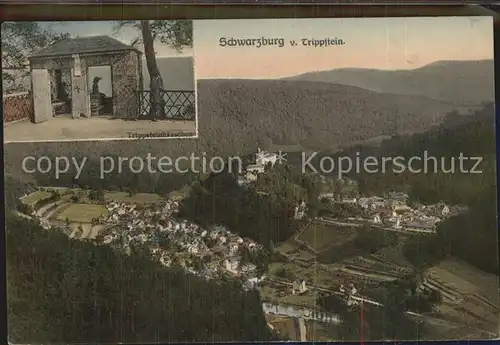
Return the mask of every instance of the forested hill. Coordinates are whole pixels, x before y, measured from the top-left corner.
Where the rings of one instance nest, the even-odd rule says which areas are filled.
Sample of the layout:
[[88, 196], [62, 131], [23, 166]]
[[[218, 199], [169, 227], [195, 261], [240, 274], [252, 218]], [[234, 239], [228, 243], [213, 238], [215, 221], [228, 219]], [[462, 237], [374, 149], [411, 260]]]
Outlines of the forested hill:
[[[483, 172], [474, 174], [460, 172], [458, 160], [455, 164], [455, 173], [441, 171], [439, 166], [437, 173], [431, 165], [427, 173], [392, 173], [390, 165], [385, 173], [372, 174], [368, 173], [352, 176], [359, 181], [360, 191], [365, 194], [380, 194], [386, 191], [406, 189], [413, 199], [426, 203], [434, 203], [442, 201], [453, 204], [469, 204], [469, 212], [444, 222], [440, 227], [437, 235], [426, 237], [415, 237], [407, 246], [408, 257], [418, 265], [428, 265], [449, 255], [461, 258], [477, 267], [489, 272], [498, 274], [498, 243], [496, 154], [494, 116], [494, 105], [490, 104], [472, 114], [464, 121], [454, 123], [455, 115], [451, 113], [445, 126], [420, 134], [409, 136], [397, 136], [384, 142], [378, 147], [356, 147], [339, 155], [354, 156], [356, 152], [360, 152], [360, 157], [372, 156], [379, 157], [422, 157], [424, 151], [428, 151], [428, 156], [437, 157], [438, 163], [442, 156], [446, 161], [446, 168], [450, 170], [452, 157], [482, 157], [479, 168]], [[463, 168], [470, 169], [475, 163], [466, 163]], [[424, 164], [414, 163], [415, 169]]]
[[[254, 141], [264, 136], [269, 140], [285, 141], [316, 149], [334, 148], [351, 144], [378, 136], [396, 133], [413, 133], [428, 129], [433, 126], [440, 124], [446, 113], [457, 108], [449, 103], [432, 100], [424, 97], [379, 93], [356, 87], [327, 83], [300, 81], [266, 80], [203, 80], [198, 82], [200, 123], [200, 128], [205, 132], [201, 135], [213, 139], [215, 135], [233, 141]], [[242, 146], [235, 142], [237, 148]]]
[[245, 293], [237, 282], [207, 282], [176, 269], [166, 269], [158, 263], [152, 261], [139, 250], [128, 257], [110, 248], [70, 239], [65, 235], [56, 231], [45, 231], [35, 224], [8, 214], [6, 224], [9, 339], [11, 343], [144, 343], [235, 341], [267, 341], [271, 340], [262, 309], [258, 293]]
[[410, 262], [420, 267], [428, 267], [447, 257], [455, 257], [463, 260], [482, 270], [499, 276], [498, 235], [497, 210], [497, 194], [496, 185], [492, 184], [489, 189], [483, 190], [476, 195], [476, 202], [471, 204], [469, 212], [449, 219], [439, 225], [437, 234], [430, 236], [415, 236], [405, 244], [405, 254]]
[[[386, 172], [349, 174], [360, 182], [361, 191], [366, 194], [379, 194], [391, 188], [395, 189], [402, 188], [413, 193], [413, 197], [424, 202], [432, 202], [445, 201], [452, 203], [470, 204], [475, 200], [477, 195], [482, 191], [496, 185], [496, 156], [494, 110], [493, 104], [489, 104], [467, 116], [450, 113], [443, 121], [443, 125], [422, 133], [411, 135], [396, 135], [389, 139], [383, 141], [378, 145], [356, 145], [333, 155], [334, 157], [349, 156], [354, 160], [356, 155], [363, 159], [370, 156], [377, 157], [379, 162], [384, 158], [404, 157], [406, 161], [412, 157], [420, 157], [422, 161], [415, 161], [411, 164], [414, 169], [423, 168], [424, 153], [429, 157], [436, 157], [437, 165], [430, 160], [427, 166], [427, 173], [413, 173], [407, 170], [400, 173], [393, 172], [391, 162], [386, 163]], [[461, 172], [458, 159], [461, 153], [464, 157], [481, 157], [481, 174], [472, 174]], [[474, 164], [474, 159], [464, 163], [464, 168], [470, 170]], [[453, 172], [442, 171], [442, 163], [446, 171], [452, 168], [451, 160], [455, 160]]]

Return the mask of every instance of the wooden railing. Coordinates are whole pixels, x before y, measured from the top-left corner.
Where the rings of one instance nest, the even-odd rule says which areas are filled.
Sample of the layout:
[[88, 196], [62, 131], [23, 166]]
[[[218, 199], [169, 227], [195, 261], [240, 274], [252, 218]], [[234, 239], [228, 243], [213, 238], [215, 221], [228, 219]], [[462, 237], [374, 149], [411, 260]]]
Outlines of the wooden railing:
[[[163, 101], [164, 107], [162, 114], [155, 114], [155, 118], [159, 120], [173, 120], [194, 121], [196, 117], [195, 95], [194, 91], [185, 91], [161, 90], [161, 96]], [[150, 111], [152, 103], [151, 90], [143, 90], [138, 92], [139, 93], [138, 98], [139, 105], [138, 106], [139, 116], [137, 117], [144, 119], [153, 117]]]

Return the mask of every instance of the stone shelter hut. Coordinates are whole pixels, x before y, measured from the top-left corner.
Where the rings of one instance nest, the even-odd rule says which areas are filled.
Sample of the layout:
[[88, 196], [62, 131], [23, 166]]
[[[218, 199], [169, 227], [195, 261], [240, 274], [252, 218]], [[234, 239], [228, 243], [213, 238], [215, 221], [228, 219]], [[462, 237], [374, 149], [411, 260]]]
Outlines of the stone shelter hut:
[[[29, 57], [35, 113], [35, 122], [40, 122], [48, 120], [54, 116], [67, 114], [74, 118], [104, 115], [125, 119], [137, 117], [138, 99], [138, 94], [142, 89], [143, 84], [142, 65], [142, 52], [109, 36], [84, 37], [70, 38], [56, 42]], [[98, 81], [105, 81], [111, 90], [106, 94], [102, 93], [96, 94]], [[95, 68], [100, 68], [101, 74], [106, 71], [107, 76], [92, 77], [97, 73]]]

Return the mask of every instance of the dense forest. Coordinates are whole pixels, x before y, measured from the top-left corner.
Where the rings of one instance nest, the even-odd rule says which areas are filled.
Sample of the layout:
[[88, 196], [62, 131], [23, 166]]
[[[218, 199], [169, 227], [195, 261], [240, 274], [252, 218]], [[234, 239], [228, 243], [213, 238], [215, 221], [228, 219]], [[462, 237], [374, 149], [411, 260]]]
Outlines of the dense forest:
[[167, 269], [145, 257], [139, 251], [127, 256], [110, 248], [70, 239], [64, 234], [54, 231], [44, 231], [36, 224], [7, 214], [7, 263], [9, 340], [14, 343], [119, 343], [219, 341], [266, 341], [272, 339], [263, 314], [258, 293], [243, 292], [240, 283], [233, 281], [206, 281], [184, 273], [180, 268]]
[[440, 224], [436, 235], [425, 237], [414, 237], [404, 245], [405, 254], [410, 262], [419, 267], [426, 268], [447, 257], [458, 257], [487, 272], [499, 275], [498, 246], [497, 201], [496, 186], [489, 190], [477, 195], [478, 201], [470, 206], [469, 212], [449, 219]]
[[[364, 172], [352, 172], [348, 175], [358, 181], [360, 191], [363, 195], [382, 194], [391, 189], [400, 189], [408, 191], [413, 199], [426, 203], [443, 201], [456, 204], [470, 204], [483, 191], [495, 186], [496, 176], [495, 138], [494, 121], [494, 104], [488, 104], [466, 116], [460, 116], [455, 112], [451, 112], [445, 117], [441, 126], [419, 134], [407, 135], [396, 135], [389, 139], [382, 141], [379, 146], [357, 145], [334, 155], [334, 157], [349, 156], [354, 161], [356, 154], [362, 159], [369, 157], [377, 157], [380, 162], [382, 157], [403, 157], [407, 160], [412, 157], [421, 157], [421, 161], [412, 161], [412, 169], [425, 168], [424, 154], [435, 159], [428, 158], [427, 172], [415, 173], [408, 170], [401, 172], [393, 171], [391, 163], [387, 163], [385, 172], [372, 173]], [[460, 154], [466, 157], [483, 157], [480, 166], [482, 173], [478, 174], [471, 174], [466, 171], [471, 169], [474, 165], [474, 160], [464, 161], [464, 172], [460, 172], [460, 165], [458, 161]], [[454, 166], [450, 161], [455, 158]], [[454, 167], [454, 172], [447, 171]]]
[[[294, 209], [298, 202], [312, 200], [317, 201], [319, 193], [318, 185], [310, 176], [294, 173], [285, 165], [277, 165], [273, 168], [267, 168], [264, 174], [260, 174], [254, 186], [243, 186], [238, 183], [237, 176], [226, 171], [218, 174], [212, 174], [206, 179], [198, 180], [192, 184], [190, 195], [182, 201], [180, 209], [180, 216], [206, 226], [215, 224], [224, 225], [241, 235], [245, 237], [253, 238], [267, 248], [292, 236], [297, 229], [297, 223], [294, 217]], [[311, 202], [313, 206], [317, 203]]]
[[[251, 133], [254, 142], [258, 139], [285, 141], [292, 144], [301, 144], [305, 147], [317, 150], [353, 144], [360, 141], [383, 135], [390, 135], [394, 133], [416, 132], [429, 129], [433, 125], [440, 124], [445, 114], [456, 108], [450, 104], [421, 97], [372, 92], [364, 89], [344, 85], [316, 82], [272, 80], [204, 80], [197, 83], [200, 96], [199, 114], [212, 114], [204, 120], [200, 117], [200, 121], [204, 122], [200, 128], [211, 129], [201, 135], [217, 135], [230, 141], [232, 146], [238, 147], [242, 140]], [[226, 133], [239, 133], [239, 135], [228, 137]]]

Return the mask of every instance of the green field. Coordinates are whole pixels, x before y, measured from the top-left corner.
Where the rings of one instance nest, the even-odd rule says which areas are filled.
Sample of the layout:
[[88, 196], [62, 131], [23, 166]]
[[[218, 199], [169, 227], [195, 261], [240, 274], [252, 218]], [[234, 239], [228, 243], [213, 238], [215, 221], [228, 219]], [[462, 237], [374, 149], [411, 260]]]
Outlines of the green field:
[[298, 238], [298, 240], [308, 244], [312, 248], [318, 252], [324, 251], [333, 246], [339, 246], [352, 239], [356, 231], [352, 229], [326, 224], [319, 222], [314, 222], [309, 225], [308, 228], [303, 231]]
[[173, 191], [168, 194], [168, 198], [174, 200], [181, 200], [189, 196], [190, 190], [191, 192], [191, 187], [187, 185], [186, 185], [181, 188]]
[[54, 191], [63, 193], [64, 192], [75, 191], [78, 189], [73, 189], [66, 187], [54, 187], [51, 186], [47, 187], [42, 187], [39, 189], [44, 190], [49, 192]]
[[[315, 281], [321, 277], [327, 275], [326, 273], [318, 268], [313, 261], [310, 267], [303, 267], [291, 262], [284, 263], [280, 263], [274, 262], [270, 264], [268, 272], [269, 276], [278, 278], [279, 280], [284, 279], [290, 282], [296, 279], [301, 279], [305, 280], [309, 283]], [[285, 272], [285, 277], [280, 277], [280, 271]]]
[[60, 213], [57, 215], [56, 219], [60, 221], [64, 221], [68, 218], [70, 222], [83, 223], [91, 223], [93, 218], [97, 218], [102, 215], [106, 216], [108, 213], [107, 209], [103, 205], [87, 204], [74, 204], [66, 208]]
[[[314, 308], [316, 305], [316, 299], [313, 295], [309, 293], [302, 295], [292, 295], [292, 290], [291, 286], [283, 286], [280, 288], [276, 288], [269, 285], [264, 284], [260, 289], [261, 297], [263, 301], [271, 302], [275, 303], [292, 305], [305, 307], [310, 308]], [[280, 297], [280, 290], [283, 293]]]
[[296, 254], [294, 254], [294, 258], [301, 260], [312, 261], [313, 261], [316, 259], [317, 255], [313, 252], [307, 249], [302, 249]]
[[26, 196], [27, 197], [21, 198], [22, 202], [28, 205], [33, 205], [37, 203], [38, 201], [51, 197], [51, 193], [46, 191], [39, 190]]
[[275, 248], [276, 252], [285, 255], [290, 255], [297, 259], [306, 260], [312, 260], [314, 261], [316, 257], [315, 253], [310, 250], [306, 248], [301, 248], [302, 246], [300, 243], [293, 239], [290, 239], [286, 241], [281, 243]]
[[106, 192], [105, 197], [106, 201], [111, 202], [111, 201], [127, 203], [137, 203], [141, 204], [154, 203], [163, 200], [161, 196], [157, 194], [147, 193], [138, 193], [130, 195], [129, 193], [125, 192]]
[[282, 254], [286, 254], [297, 249], [298, 249], [298, 245], [293, 242], [293, 240], [289, 240], [279, 244], [275, 249], [278, 252]]
[[[305, 280], [308, 285], [316, 285], [325, 288], [337, 289], [339, 285], [340, 275], [334, 270], [339, 266], [333, 265], [324, 265], [316, 264], [313, 259], [309, 267], [304, 267], [291, 262], [284, 263], [280, 262], [272, 262], [269, 266], [268, 275], [277, 279], [291, 282], [296, 279]], [[284, 269], [286, 273], [284, 278], [281, 276]], [[323, 269], [322, 267], [326, 267], [328, 269]]]

